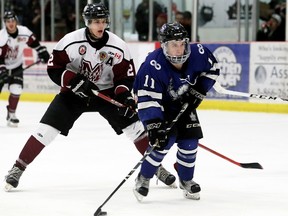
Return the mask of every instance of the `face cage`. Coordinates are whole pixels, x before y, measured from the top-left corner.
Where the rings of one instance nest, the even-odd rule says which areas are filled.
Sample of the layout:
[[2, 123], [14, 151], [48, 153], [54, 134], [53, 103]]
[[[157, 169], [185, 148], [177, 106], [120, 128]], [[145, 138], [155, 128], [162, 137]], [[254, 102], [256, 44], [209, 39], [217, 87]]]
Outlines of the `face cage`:
[[[84, 18], [85, 26], [89, 28], [91, 23], [91, 20], [93, 19], [88, 19]], [[104, 29], [109, 29], [110, 27], [110, 19], [109, 18], [105, 18], [106, 20], [106, 28]], [[98, 18], [101, 19], [103, 18]]]
[[167, 60], [169, 60], [171, 63], [176, 64], [183, 64], [189, 57], [191, 53], [191, 49], [189, 44], [189, 40], [187, 37], [185, 40], [185, 46], [184, 55], [180, 56], [173, 56], [169, 55], [167, 51], [168, 43], [169, 41], [164, 42], [161, 46], [162, 46], [163, 52]]

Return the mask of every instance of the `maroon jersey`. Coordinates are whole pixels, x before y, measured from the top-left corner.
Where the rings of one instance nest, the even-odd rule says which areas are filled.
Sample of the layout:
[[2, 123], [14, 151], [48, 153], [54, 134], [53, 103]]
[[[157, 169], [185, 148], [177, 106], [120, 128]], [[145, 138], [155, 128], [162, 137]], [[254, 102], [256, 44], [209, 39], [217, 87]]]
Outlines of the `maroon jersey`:
[[126, 85], [131, 91], [135, 75], [135, 67], [126, 43], [116, 35], [108, 31], [105, 32], [102, 38], [96, 41], [90, 38], [87, 28], [82, 28], [66, 35], [58, 42], [53, 50], [52, 54], [48, 63], [48, 73], [51, 79], [57, 84], [62, 87], [61, 91], [65, 91], [69, 90], [69, 81], [77, 74], [81, 74], [88, 78], [91, 82], [95, 84], [100, 91], [102, 90], [113, 89], [119, 85]]
[[3, 28], [0, 32], [0, 62], [4, 64], [5, 65], [7, 69], [14, 69], [18, 67], [22, 64], [23, 60], [23, 50], [28, 46], [32, 48], [36, 48], [41, 45], [35, 36], [27, 27], [19, 25], [17, 25], [17, 31], [16, 33], [12, 35], [7, 32], [6, 28]]

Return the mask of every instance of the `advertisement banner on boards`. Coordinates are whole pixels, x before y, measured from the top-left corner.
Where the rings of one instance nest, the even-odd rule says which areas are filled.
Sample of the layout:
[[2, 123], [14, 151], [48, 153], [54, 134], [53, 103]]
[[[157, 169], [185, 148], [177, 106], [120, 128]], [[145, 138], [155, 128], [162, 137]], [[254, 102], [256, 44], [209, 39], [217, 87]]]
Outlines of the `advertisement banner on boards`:
[[251, 51], [250, 74], [250, 80], [249, 91], [254, 93], [267, 95], [274, 96], [278, 96], [284, 98], [288, 98], [288, 55], [287, 57], [288, 49], [288, 44], [279, 42], [259, 42], [251, 44]]
[[[209, 48], [218, 61], [220, 69], [220, 75], [217, 81], [225, 88], [232, 90], [244, 92], [248, 92], [249, 82], [249, 74], [250, 44], [203, 44]], [[219, 99], [234, 99], [247, 100], [247, 98], [242, 98], [242, 97], [219, 94], [212, 89], [207, 96], [208, 98]]]

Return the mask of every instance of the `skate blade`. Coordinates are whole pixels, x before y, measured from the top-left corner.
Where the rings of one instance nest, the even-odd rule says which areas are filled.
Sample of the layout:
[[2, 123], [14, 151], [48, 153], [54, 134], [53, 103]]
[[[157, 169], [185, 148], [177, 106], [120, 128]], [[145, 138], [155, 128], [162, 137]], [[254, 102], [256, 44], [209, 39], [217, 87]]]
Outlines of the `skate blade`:
[[142, 201], [144, 197], [144, 196], [139, 193], [138, 192], [136, 189], [133, 189], [133, 192], [138, 202], [142, 202]]
[[18, 127], [18, 123], [7, 122], [7, 126], [10, 127], [14, 128]]
[[183, 196], [188, 199], [196, 200], [200, 200], [200, 193], [199, 192], [195, 193], [190, 193], [187, 191], [183, 191]]
[[159, 183], [160, 182], [165, 185], [171, 188], [175, 189], [179, 188], [178, 187], [175, 180], [172, 184], [168, 185], [163, 182], [157, 177], [156, 184], [157, 186]]
[[11, 184], [7, 183], [4, 188], [5, 191], [8, 192], [12, 190], [14, 188]]
[[176, 183], [175, 182], [170, 185], [167, 185], [170, 187], [174, 189], [177, 189], [178, 187]]

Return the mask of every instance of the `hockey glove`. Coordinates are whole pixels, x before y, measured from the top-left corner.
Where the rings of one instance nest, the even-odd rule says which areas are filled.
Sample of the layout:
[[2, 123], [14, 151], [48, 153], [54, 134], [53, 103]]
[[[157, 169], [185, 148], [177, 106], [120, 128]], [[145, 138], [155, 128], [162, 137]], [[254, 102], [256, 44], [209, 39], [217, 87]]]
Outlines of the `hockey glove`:
[[91, 89], [93, 89], [97, 90], [97, 88], [92, 82], [88, 80], [88, 78], [84, 76], [79, 74], [70, 81], [70, 87], [71, 91], [75, 93], [78, 96], [82, 98], [89, 97], [89, 96], [93, 96]]
[[165, 124], [162, 120], [158, 119], [153, 119], [155, 120], [148, 121], [146, 126], [148, 133], [149, 140], [150, 145], [156, 145], [155, 149], [158, 150], [164, 150], [164, 149], [168, 143], [167, 144], [167, 139], [166, 128]]
[[136, 105], [135, 101], [132, 96], [130, 92], [129, 91], [125, 91], [121, 93], [120, 93], [115, 96], [115, 100], [126, 106], [124, 107], [119, 107], [118, 109], [119, 115], [126, 117], [131, 118], [135, 115], [137, 114], [136, 111]]
[[192, 110], [197, 108], [201, 103], [205, 97], [206, 95], [199, 92], [193, 88], [190, 88], [187, 92], [182, 95], [181, 102], [184, 103], [188, 102], [189, 104], [189, 108], [192, 109]]
[[8, 71], [5, 66], [1, 66], [0, 69], [0, 84], [5, 84], [8, 80], [9, 76], [8, 75]]
[[45, 46], [41, 46], [37, 48], [36, 47], [37, 54], [38, 52], [38, 57], [41, 61], [43, 63], [47, 63], [50, 57], [49, 53], [48, 52], [46, 47]]

